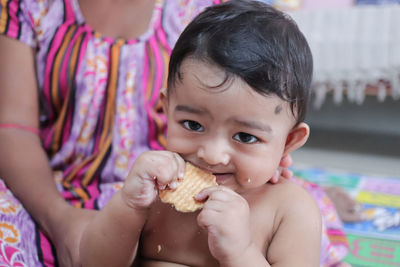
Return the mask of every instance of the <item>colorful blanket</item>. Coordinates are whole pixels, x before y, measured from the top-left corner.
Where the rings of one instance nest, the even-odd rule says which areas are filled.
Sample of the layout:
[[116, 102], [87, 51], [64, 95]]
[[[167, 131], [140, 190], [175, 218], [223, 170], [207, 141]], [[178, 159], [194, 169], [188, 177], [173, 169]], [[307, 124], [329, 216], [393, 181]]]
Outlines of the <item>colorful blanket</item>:
[[350, 246], [350, 252], [344, 261], [355, 267], [400, 267], [400, 178], [388, 177], [382, 177], [353, 173], [349, 173], [344, 171], [323, 169], [299, 166], [295, 166], [293, 169], [295, 175], [309, 181], [325, 186], [338, 186], [343, 188], [358, 202], [362, 204], [363, 210], [366, 220], [358, 223], [345, 223], [344, 227]]

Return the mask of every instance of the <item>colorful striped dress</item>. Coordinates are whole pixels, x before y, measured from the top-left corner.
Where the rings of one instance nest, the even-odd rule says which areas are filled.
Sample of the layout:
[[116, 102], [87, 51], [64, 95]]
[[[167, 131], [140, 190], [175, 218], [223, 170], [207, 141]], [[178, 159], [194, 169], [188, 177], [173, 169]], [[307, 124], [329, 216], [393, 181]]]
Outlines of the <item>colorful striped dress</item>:
[[[216, 2], [211, 0], [192, 1], [186, 0], [176, 0], [156, 1], [149, 29], [137, 39], [127, 40], [110, 38], [99, 33], [86, 24], [77, 0], [0, 0], [0, 33], [20, 41], [36, 50], [36, 66], [40, 103], [40, 136], [50, 161], [58, 187], [64, 198], [77, 207], [93, 209], [101, 209], [112, 195], [120, 186], [131, 165], [139, 154], [150, 149], [161, 149], [165, 143], [165, 119], [161, 112], [159, 97], [160, 89], [166, 86], [167, 68], [171, 48], [186, 24], [204, 8]], [[57, 263], [53, 255], [54, 249], [45, 237], [37, 228], [21, 205], [1, 182], [1, 204], [4, 208], [0, 214], [0, 254], [3, 247], [8, 248], [6, 255], [1, 255], [12, 266], [40, 266], [43, 261], [48, 267]]]
[[[94, 30], [86, 23], [79, 6], [78, 0], [0, 0], [0, 33], [32, 47], [36, 52], [36, 69], [40, 103], [40, 137], [49, 158], [57, 186], [64, 198], [76, 207], [100, 210], [120, 186], [131, 165], [139, 154], [150, 149], [161, 149], [165, 143], [166, 120], [161, 111], [159, 99], [160, 89], [166, 86], [167, 66], [171, 50], [180, 33], [193, 17], [207, 6], [221, 1], [215, 0], [157, 0], [149, 29], [137, 39], [127, 40], [109, 38]], [[0, 266], [58, 266], [54, 247], [43, 234], [20, 203], [0, 179]], [[324, 266], [340, 261], [348, 251], [342, 242], [332, 243], [324, 232], [321, 262]], [[302, 186], [312, 193], [319, 203], [327, 225], [333, 220], [341, 238], [340, 226], [333, 207], [326, 204], [325, 196], [322, 191], [301, 181]]]

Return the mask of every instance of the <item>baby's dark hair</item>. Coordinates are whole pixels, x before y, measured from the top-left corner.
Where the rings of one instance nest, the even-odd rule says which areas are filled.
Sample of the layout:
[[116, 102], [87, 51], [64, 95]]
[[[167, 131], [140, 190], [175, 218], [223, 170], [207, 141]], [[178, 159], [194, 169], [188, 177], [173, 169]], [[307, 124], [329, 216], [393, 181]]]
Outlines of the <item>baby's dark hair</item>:
[[250, 0], [232, 0], [225, 3], [209, 7], [202, 12], [188, 25], [180, 36], [172, 52], [169, 65], [168, 87], [173, 88], [177, 80], [181, 80], [180, 66], [185, 58], [189, 57], [216, 65], [226, 72], [226, 81], [231, 77], [239, 77], [257, 92], [263, 95], [275, 94], [284, 100], [290, 102], [291, 110], [298, 123], [304, 120], [310, 92], [313, 68], [312, 54], [305, 38], [298, 28], [295, 22], [287, 15], [264, 3]]

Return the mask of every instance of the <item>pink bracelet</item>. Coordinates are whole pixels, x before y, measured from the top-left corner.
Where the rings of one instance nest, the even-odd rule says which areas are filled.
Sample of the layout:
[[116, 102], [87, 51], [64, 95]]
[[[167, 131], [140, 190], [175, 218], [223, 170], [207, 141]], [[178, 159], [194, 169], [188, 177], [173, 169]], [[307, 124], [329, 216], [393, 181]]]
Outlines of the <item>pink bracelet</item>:
[[0, 124], [0, 129], [2, 128], [6, 128], [17, 129], [30, 132], [36, 134], [40, 134], [39, 129], [31, 127], [18, 124], [4, 123], [6, 124]]

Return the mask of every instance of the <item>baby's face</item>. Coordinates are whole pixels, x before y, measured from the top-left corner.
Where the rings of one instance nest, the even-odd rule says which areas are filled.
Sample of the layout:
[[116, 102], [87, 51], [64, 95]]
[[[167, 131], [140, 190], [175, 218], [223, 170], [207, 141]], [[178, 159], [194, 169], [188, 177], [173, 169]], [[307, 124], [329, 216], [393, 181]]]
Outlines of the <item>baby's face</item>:
[[175, 86], [163, 101], [164, 107], [168, 122], [167, 149], [179, 153], [184, 159], [201, 168], [212, 172], [217, 178], [217, 182], [238, 192], [242, 192], [265, 184], [273, 175], [279, 165], [284, 149], [287, 136], [295, 123], [288, 104], [276, 96], [263, 96], [254, 91], [242, 80], [235, 78], [216, 88], [211, 88], [221, 84], [225, 77], [225, 73], [216, 66], [192, 59], [185, 59], [181, 67], [182, 81], [177, 81]]

